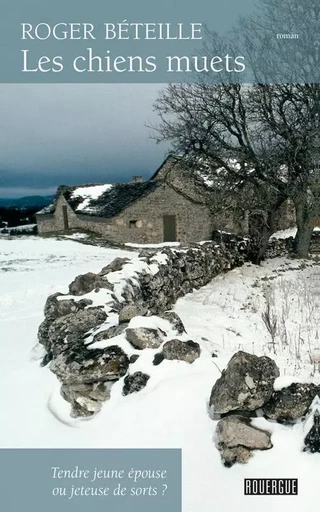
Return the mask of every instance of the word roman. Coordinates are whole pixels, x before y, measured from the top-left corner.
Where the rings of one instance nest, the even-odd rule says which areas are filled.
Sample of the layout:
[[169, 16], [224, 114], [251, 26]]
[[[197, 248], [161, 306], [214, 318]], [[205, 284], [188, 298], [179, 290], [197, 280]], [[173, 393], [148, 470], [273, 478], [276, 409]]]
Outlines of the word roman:
[[278, 33], [276, 36], [277, 39], [299, 39], [299, 34], [293, 33]]
[[281, 479], [260, 478], [256, 479], [244, 479], [244, 494], [247, 495], [298, 495], [298, 479], [293, 478]]
[[[111, 40], [116, 39], [123, 40], [131, 39], [136, 40], [195, 40], [202, 39], [201, 31], [203, 27], [201, 23], [138, 23], [128, 23], [126, 19], [119, 23], [104, 23], [104, 40]], [[22, 23], [22, 40], [35, 39], [43, 41], [51, 38], [58, 40], [80, 40], [97, 39], [94, 34], [95, 26], [90, 23], [59, 23], [52, 25], [42, 22], [35, 25], [28, 23]]]

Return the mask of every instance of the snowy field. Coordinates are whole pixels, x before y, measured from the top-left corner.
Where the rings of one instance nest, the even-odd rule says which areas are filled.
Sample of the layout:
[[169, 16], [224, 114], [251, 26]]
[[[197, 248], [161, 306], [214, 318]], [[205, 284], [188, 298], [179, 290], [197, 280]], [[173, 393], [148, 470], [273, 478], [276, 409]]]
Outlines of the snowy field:
[[[202, 356], [191, 365], [180, 361], [164, 361], [160, 366], [152, 366], [152, 349], [146, 350], [134, 365], [134, 371], [142, 369], [152, 375], [143, 391], [125, 397], [121, 395], [122, 379], [113, 386], [111, 398], [104, 406], [101, 413], [91, 420], [70, 420], [69, 405], [60, 397], [58, 380], [48, 369], [38, 366], [42, 353], [37, 345], [37, 329], [43, 318], [43, 305], [48, 295], [58, 291], [67, 292], [67, 286], [76, 275], [90, 271], [98, 271], [118, 256], [134, 256], [133, 252], [84, 245], [72, 240], [43, 239], [30, 237], [17, 240], [0, 239], [0, 320], [1, 344], [0, 377], [1, 408], [0, 441], [2, 447], [177, 447], [183, 449], [183, 512], [228, 512], [234, 508], [251, 512], [282, 511], [285, 505], [292, 512], [304, 510], [311, 512], [318, 510], [317, 495], [320, 456], [303, 453], [301, 449], [306, 431], [303, 423], [288, 427], [257, 418], [252, 422], [273, 432], [272, 441], [275, 448], [264, 452], [256, 452], [247, 465], [236, 465], [230, 469], [224, 468], [214, 444], [215, 423], [207, 414], [207, 405], [212, 386], [233, 353], [240, 349], [259, 355], [266, 354], [275, 359], [281, 370], [278, 387], [294, 380], [305, 381], [318, 380], [320, 357], [317, 350], [319, 343], [319, 298], [320, 266], [297, 261], [273, 260], [258, 268], [248, 264], [216, 278], [210, 284], [179, 300], [175, 309], [184, 322], [190, 338], [201, 344]], [[299, 478], [299, 497], [243, 497], [243, 481], [245, 477]]]

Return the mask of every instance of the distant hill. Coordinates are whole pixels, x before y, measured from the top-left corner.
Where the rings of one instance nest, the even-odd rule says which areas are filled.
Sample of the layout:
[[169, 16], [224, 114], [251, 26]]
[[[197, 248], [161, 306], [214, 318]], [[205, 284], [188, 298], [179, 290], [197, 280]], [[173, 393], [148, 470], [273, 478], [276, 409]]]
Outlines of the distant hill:
[[32, 208], [37, 207], [41, 208], [47, 206], [53, 202], [54, 197], [52, 194], [47, 196], [29, 196], [18, 198], [0, 198], [0, 207], [13, 208], [15, 207], [20, 209], [23, 208]]

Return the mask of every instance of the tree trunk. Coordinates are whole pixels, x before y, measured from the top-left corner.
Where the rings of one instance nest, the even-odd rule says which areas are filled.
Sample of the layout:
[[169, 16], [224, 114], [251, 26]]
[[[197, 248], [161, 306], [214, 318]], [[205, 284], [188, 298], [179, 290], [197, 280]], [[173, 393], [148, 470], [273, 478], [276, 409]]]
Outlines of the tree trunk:
[[295, 201], [296, 215], [297, 228], [297, 232], [294, 243], [294, 252], [297, 257], [302, 258], [308, 258], [309, 254], [311, 239], [313, 231], [314, 225], [314, 221], [312, 213], [308, 207], [308, 205], [306, 197], [301, 198], [297, 201]]
[[257, 247], [257, 251], [253, 258], [252, 257], [252, 262], [255, 264], [260, 265], [261, 261], [262, 261], [267, 248], [270, 237], [272, 235], [273, 231], [269, 226], [263, 226], [260, 235], [259, 246]]
[[313, 231], [313, 224], [310, 224], [310, 222], [305, 222], [304, 224], [300, 225], [297, 223], [298, 228], [294, 243], [294, 252], [297, 257], [302, 258], [308, 258], [309, 254], [311, 239]]
[[268, 244], [270, 237], [275, 231], [275, 221], [278, 214], [278, 209], [285, 200], [286, 198], [281, 197], [275, 202], [271, 211], [266, 212], [266, 217], [261, 216], [260, 220], [251, 233], [254, 243], [253, 251], [250, 258], [253, 263], [259, 265], [263, 259], [268, 246]]

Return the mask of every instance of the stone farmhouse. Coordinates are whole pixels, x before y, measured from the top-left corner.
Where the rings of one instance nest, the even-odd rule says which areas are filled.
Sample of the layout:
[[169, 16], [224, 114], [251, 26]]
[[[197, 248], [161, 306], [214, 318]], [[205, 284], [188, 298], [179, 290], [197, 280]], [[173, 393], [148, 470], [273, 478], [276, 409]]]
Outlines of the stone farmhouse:
[[[189, 172], [182, 160], [171, 154], [150, 179], [144, 182], [141, 177], [134, 177], [131, 183], [103, 184], [88, 184], [77, 186], [59, 186], [54, 203], [37, 214], [38, 233], [42, 235], [78, 230], [93, 232], [103, 236], [110, 242], [115, 244], [127, 242], [133, 243], [194, 242], [211, 239], [213, 230], [221, 229], [239, 234], [249, 233], [248, 215], [233, 212], [214, 214], [204, 200], [204, 196], [209, 190], [202, 179]], [[292, 225], [292, 215], [286, 206], [279, 214], [278, 229], [283, 229]]]

